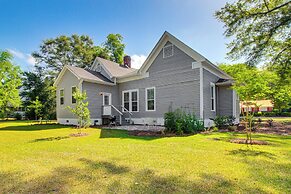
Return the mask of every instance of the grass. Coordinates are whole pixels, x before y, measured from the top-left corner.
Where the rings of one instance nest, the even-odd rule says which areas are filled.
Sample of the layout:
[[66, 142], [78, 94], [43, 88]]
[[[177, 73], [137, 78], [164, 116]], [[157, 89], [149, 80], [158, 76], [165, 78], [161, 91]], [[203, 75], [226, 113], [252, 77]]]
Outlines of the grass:
[[83, 137], [70, 137], [69, 134], [76, 132], [71, 127], [57, 125], [32, 125], [23, 121], [1, 121], [0, 126], [0, 193], [144, 193], [291, 193], [291, 137], [261, 134], [254, 135], [256, 139], [268, 141], [271, 145], [257, 146], [250, 146], [230, 143], [225, 140], [237, 137], [241, 137], [245, 135], [233, 133], [223, 133], [201, 134], [185, 137], [172, 137], [166, 138], [129, 136], [126, 131], [104, 130], [93, 128], [85, 129], [89, 136]]

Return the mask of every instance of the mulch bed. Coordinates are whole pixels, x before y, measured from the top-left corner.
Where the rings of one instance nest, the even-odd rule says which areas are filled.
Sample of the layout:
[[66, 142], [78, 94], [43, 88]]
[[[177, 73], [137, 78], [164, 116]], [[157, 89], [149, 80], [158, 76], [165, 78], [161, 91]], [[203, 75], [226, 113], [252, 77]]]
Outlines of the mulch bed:
[[248, 141], [245, 139], [237, 138], [235, 139], [231, 139], [230, 141], [231, 143], [244, 144], [259, 145], [269, 145], [269, 143], [265, 141], [259, 140], [252, 140], [251, 143], [248, 139]]
[[87, 136], [90, 134], [86, 133], [74, 133], [69, 135], [72, 137], [80, 137]]

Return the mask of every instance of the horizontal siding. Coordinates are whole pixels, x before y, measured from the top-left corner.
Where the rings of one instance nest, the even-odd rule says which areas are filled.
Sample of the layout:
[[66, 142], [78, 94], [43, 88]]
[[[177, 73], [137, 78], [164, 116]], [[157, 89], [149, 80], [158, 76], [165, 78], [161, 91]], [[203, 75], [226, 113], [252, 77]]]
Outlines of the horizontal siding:
[[[78, 85], [80, 81], [78, 78], [69, 71], [67, 70], [61, 79], [56, 89], [57, 98], [56, 102], [57, 104], [56, 108], [57, 112], [57, 118], [76, 118], [68, 109], [67, 107], [69, 106], [73, 107], [74, 106], [71, 102], [72, 94], [72, 86], [78, 86]], [[63, 87], [64, 89], [64, 104], [62, 105], [60, 105], [60, 92], [59, 92]]]
[[219, 86], [218, 89], [218, 114], [221, 116], [229, 116], [233, 115], [233, 91], [230, 87], [224, 86]]
[[215, 118], [217, 114], [217, 99], [218, 95], [217, 94], [217, 89], [216, 92], [216, 109], [215, 111], [211, 111], [211, 82], [215, 84], [218, 80], [220, 78], [211, 73], [207, 70], [203, 69], [203, 98], [204, 106], [203, 104], [204, 110], [204, 119]]
[[97, 83], [83, 82], [83, 91], [86, 91], [89, 103], [89, 107], [90, 113], [91, 118], [101, 118], [102, 114], [103, 98], [103, 96], [99, 94], [103, 92], [107, 93], [111, 93], [112, 103], [115, 107], [118, 107], [119, 103], [118, 104], [119, 99], [118, 92], [118, 86], [113, 86], [98, 84]]
[[[192, 70], [192, 63], [194, 60], [179, 49], [174, 46], [174, 55], [170, 57], [164, 59], [162, 50], [158, 55], [149, 69], [149, 77], [141, 80], [137, 80], [123, 83], [119, 84], [119, 93], [121, 97], [122, 91], [132, 89], [139, 89], [139, 112], [133, 113], [133, 117], [139, 118], [144, 117], [163, 117], [165, 112], [169, 112], [168, 111], [171, 105], [173, 110], [180, 108], [184, 109], [184, 110], [193, 112], [199, 117], [199, 71], [198, 69]], [[147, 112], [145, 105], [145, 88], [156, 86], [156, 111]], [[120, 98], [120, 104], [122, 104], [122, 98]]]

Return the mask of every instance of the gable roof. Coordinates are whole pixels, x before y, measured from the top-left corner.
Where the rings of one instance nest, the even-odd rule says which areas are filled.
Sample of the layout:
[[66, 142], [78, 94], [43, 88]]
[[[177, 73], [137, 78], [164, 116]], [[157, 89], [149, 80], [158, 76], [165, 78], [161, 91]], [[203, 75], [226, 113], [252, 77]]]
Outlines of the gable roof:
[[137, 72], [137, 69], [124, 67], [125, 66], [120, 66], [119, 64], [112, 61], [108, 60], [98, 57], [97, 56], [93, 64], [93, 65], [97, 63], [98, 62], [103, 66], [105, 70], [109, 75], [112, 79], [112, 77], [117, 77], [115, 78], [121, 77], [132, 74], [132, 73]]
[[78, 79], [90, 82], [96, 83], [100, 83], [109, 85], [113, 85], [114, 83], [110, 80], [101, 74], [97, 72], [90, 70], [85, 69], [77, 67], [71, 66], [66, 65], [59, 74], [55, 82], [54, 81], [54, 86], [56, 86], [60, 81], [62, 77], [67, 70], [69, 71], [77, 77]]
[[177, 47], [195, 60], [195, 61], [200, 62], [203, 67], [208, 69], [213, 73], [214, 73], [220, 76], [219, 77], [227, 79], [233, 79], [233, 78], [220, 69], [203, 56], [191, 48], [175, 37], [171, 34], [168, 32], [166, 30], [155, 46], [141, 67], [138, 71], [139, 74], [142, 74], [146, 72], [149, 68], [157, 56], [163, 48], [165, 44], [169, 41]]

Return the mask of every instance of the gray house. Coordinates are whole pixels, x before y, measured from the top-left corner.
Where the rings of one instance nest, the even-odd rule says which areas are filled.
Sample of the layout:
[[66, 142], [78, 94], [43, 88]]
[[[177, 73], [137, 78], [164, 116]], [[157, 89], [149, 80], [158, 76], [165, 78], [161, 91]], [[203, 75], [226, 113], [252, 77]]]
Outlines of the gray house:
[[164, 125], [164, 113], [179, 108], [187, 112], [193, 112], [199, 118], [204, 120], [205, 126], [209, 126], [214, 123], [209, 119], [220, 115], [232, 115], [238, 119], [239, 117], [239, 101], [235, 92], [230, 87], [232, 83], [232, 78], [209, 61], [204, 57], [189, 47], [169, 33], [165, 32], [153, 49], [145, 61], [140, 69], [131, 68], [131, 62], [129, 56], [124, 57], [124, 64], [120, 64], [97, 57], [91, 67], [86, 69], [70, 66], [65, 66], [59, 75], [55, 82], [57, 94], [57, 119], [60, 124], [76, 124], [77, 120], [73, 114], [65, 107], [70, 106], [74, 106], [75, 100], [71, 94], [78, 88], [82, 91], [86, 91], [88, 98], [92, 124], [100, 125], [105, 123], [109, 117], [115, 116], [120, 124], [132, 123], [135, 124], [147, 124]]

